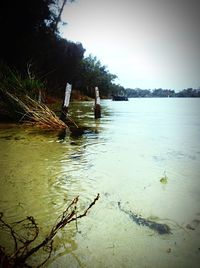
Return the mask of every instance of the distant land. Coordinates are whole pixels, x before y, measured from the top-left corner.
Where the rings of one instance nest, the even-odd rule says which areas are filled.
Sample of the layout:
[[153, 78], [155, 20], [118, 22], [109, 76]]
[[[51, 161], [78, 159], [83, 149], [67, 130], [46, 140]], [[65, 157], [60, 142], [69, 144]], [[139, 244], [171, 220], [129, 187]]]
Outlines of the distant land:
[[125, 90], [125, 94], [128, 98], [147, 97], [200, 97], [200, 87], [197, 89], [189, 88], [181, 90], [182, 91], [176, 92], [174, 91], [176, 90], [167, 89], [163, 89], [161, 88], [152, 90], [148, 89], [144, 89], [136, 88], [134, 89], [128, 88]]

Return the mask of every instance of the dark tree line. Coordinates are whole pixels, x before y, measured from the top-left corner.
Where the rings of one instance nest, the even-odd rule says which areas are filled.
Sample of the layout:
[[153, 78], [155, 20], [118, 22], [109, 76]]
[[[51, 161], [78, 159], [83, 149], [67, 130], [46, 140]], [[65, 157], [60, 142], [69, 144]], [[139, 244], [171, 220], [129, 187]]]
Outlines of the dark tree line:
[[175, 90], [167, 89], [163, 89], [161, 88], [152, 90], [148, 89], [142, 89], [138, 88], [134, 89], [127, 88], [125, 91], [127, 96], [130, 98], [145, 97], [200, 97], [200, 88], [196, 89], [190, 88], [184, 89], [178, 92], [173, 91]]
[[[156, 89], [152, 90], [146, 89], [126, 89], [120, 85], [115, 84], [116, 75], [110, 73], [106, 67], [95, 57], [91, 55], [84, 57], [85, 50], [82, 44], [72, 42], [61, 37], [58, 30], [58, 26], [61, 21], [61, 14], [64, 6], [67, 0], [28, 0], [10, 1], [2, 0], [0, 3], [0, 31], [1, 35], [0, 50], [0, 73], [2, 73], [2, 66], [4, 64], [13, 70], [17, 70], [21, 77], [27, 79], [27, 74], [33, 78], [40, 80], [45, 86], [47, 93], [56, 96], [62, 96], [67, 82], [73, 84], [73, 89], [77, 89], [84, 95], [94, 97], [94, 87], [98, 85], [101, 97], [107, 97], [112, 95], [125, 95], [128, 97], [200, 97], [200, 93], [199, 89], [187, 88], [177, 93], [173, 90], [169, 89]], [[1, 80], [4, 75], [0, 75]], [[74, 2], [72, 0], [67, 1]]]
[[[112, 82], [117, 77], [109, 73], [106, 67], [102, 65], [96, 58], [91, 56], [84, 58], [84, 54], [85, 50], [81, 43], [77, 43], [64, 39], [59, 35], [58, 26], [63, 8], [66, 0], [61, 1], [57, 0], [30, 0], [8, 1], [0, 1], [0, 30], [1, 34], [0, 51], [0, 61], [12, 68], [16, 69], [22, 76], [26, 77], [28, 69], [37, 79], [41, 79], [45, 84], [48, 93], [57, 96], [62, 96], [66, 82], [73, 84], [73, 87], [80, 90], [84, 94], [93, 95], [91, 90], [95, 85], [100, 88], [101, 95], [108, 96], [113, 90], [117, 90], [118, 86]], [[73, 2], [73, 0], [68, 1]]]
[[77, 74], [75, 86], [75, 88], [79, 89], [83, 94], [92, 97], [94, 97], [94, 87], [97, 86], [101, 89], [100, 90], [101, 97], [106, 97], [111, 94], [113, 90], [117, 91], [117, 87], [113, 82], [113, 80], [117, 78], [117, 76], [112, 74], [108, 71], [106, 66], [102, 65], [101, 63], [95, 56], [89, 55], [89, 56], [84, 58], [81, 62], [78, 69]]
[[37, 77], [46, 81], [46, 86], [49, 91], [57, 90], [56, 94], [58, 94], [60, 89], [67, 83], [65, 81], [72, 82], [75, 73], [79, 63], [82, 59], [85, 51], [82, 44], [77, 44], [66, 40], [60, 37], [55, 26], [57, 22], [58, 4], [57, 0], [22, 0], [18, 1], [1, 1], [0, 8], [0, 28], [1, 32], [0, 55], [1, 60], [12, 68], [15, 68], [25, 75], [27, 71], [27, 64], [30, 68], [31, 72], [35, 73]]

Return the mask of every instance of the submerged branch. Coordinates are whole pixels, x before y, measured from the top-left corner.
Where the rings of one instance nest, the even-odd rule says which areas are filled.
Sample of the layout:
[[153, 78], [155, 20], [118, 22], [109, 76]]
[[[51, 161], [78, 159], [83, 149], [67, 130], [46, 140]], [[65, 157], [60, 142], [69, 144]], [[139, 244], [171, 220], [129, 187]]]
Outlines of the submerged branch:
[[[3, 213], [0, 213], [0, 229], [6, 229], [10, 231], [11, 236], [14, 243], [14, 251], [11, 255], [6, 253], [2, 247], [0, 247], [0, 262], [2, 268], [7, 267], [31, 267], [26, 263], [28, 260], [28, 258], [37, 252], [42, 248], [46, 250], [48, 254], [47, 258], [40, 264], [36, 267], [40, 267], [47, 262], [51, 255], [53, 248], [53, 240], [59, 230], [63, 228], [72, 221], [76, 221], [77, 225], [77, 220], [81, 218], [86, 216], [88, 212], [95, 204], [99, 198], [100, 194], [97, 194], [93, 201], [82, 213], [78, 214], [77, 205], [79, 200], [79, 196], [73, 199], [64, 212], [60, 215], [55, 224], [50, 231], [48, 236], [39, 244], [31, 248], [30, 247], [35, 241], [39, 234], [39, 228], [34, 218], [30, 216], [23, 220], [10, 224], [6, 223], [3, 219]], [[22, 225], [23, 229], [27, 236], [28, 237], [23, 236], [18, 232], [14, 229]], [[29, 238], [31, 232], [32, 236]]]

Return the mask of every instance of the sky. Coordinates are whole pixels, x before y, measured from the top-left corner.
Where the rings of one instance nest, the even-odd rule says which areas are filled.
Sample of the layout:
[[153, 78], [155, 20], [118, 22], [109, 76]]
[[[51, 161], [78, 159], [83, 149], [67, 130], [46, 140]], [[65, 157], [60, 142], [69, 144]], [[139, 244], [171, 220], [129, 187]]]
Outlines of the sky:
[[180, 90], [191, 87], [196, 88], [200, 88], [200, 0], [92, 0], [76, 0], [72, 3], [67, 3], [63, 11], [62, 20], [68, 24], [60, 29], [62, 36], [67, 39], [76, 42], [81, 42], [83, 46], [86, 50], [85, 55], [91, 54], [96, 57], [101, 61], [102, 65], [106, 65], [111, 74], [115, 74], [119, 77], [114, 82], [126, 88], [130, 88], [153, 89], [158, 88]]

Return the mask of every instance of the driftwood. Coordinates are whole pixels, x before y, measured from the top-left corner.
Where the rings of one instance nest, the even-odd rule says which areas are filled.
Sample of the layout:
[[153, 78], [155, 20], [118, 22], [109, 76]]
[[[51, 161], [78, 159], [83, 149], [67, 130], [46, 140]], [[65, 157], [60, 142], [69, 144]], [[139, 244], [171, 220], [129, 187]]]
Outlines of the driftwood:
[[171, 232], [171, 231], [170, 227], [166, 224], [157, 223], [157, 222], [146, 219], [136, 214], [131, 211], [126, 210], [121, 207], [121, 202], [118, 202], [118, 205], [119, 209], [130, 217], [132, 221], [134, 221], [136, 224], [148, 227], [153, 230], [157, 232], [157, 233], [161, 235], [166, 234], [170, 234]]
[[17, 267], [18, 268], [26, 267], [30, 267], [27, 262], [30, 257], [41, 249], [45, 250], [47, 252], [47, 256], [45, 260], [36, 267], [40, 267], [46, 263], [51, 256], [53, 248], [53, 240], [57, 233], [68, 224], [73, 221], [75, 221], [77, 227], [77, 220], [81, 218], [86, 216], [88, 212], [95, 204], [99, 198], [99, 193], [91, 203], [81, 214], [78, 213], [77, 206], [79, 200], [78, 196], [70, 203], [66, 209], [60, 216], [55, 224], [50, 231], [47, 237], [40, 243], [36, 245], [37, 246], [32, 246], [34, 241], [34, 245], [39, 234], [39, 228], [34, 218], [30, 216], [23, 220], [10, 224], [6, 223], [3, 219], [3, 213], [0, 213], [0, 229], [6, 231], [10, 236], [12, 240], [13, 244], [13, 254], [8, 254], [3, 247], [0, 246], [0, 267], [3, 268]]

